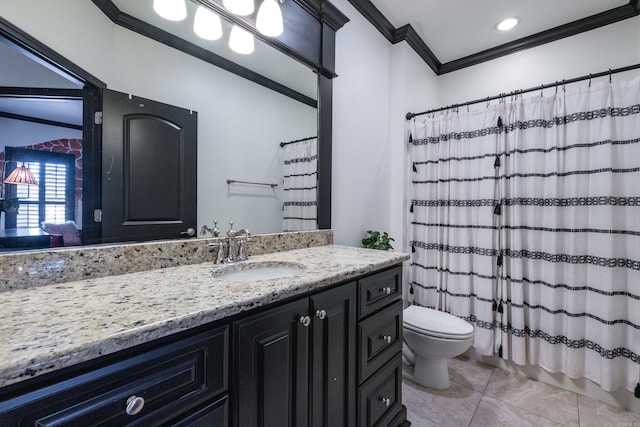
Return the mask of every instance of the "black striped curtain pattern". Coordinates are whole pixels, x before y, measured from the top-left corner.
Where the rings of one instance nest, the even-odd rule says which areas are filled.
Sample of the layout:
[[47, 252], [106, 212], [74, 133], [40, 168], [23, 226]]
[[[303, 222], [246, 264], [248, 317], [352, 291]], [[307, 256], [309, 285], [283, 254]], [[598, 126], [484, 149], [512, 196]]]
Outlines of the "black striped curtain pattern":
[[498, 354], [519, 364], [539, 365], [549, 371], [592, 380], [608, 391], [625, 388], [633, 392], [640, 374], [640, 79], [628, 82], [568, 88], [551, 95], [506, 101], [470, 112], [450, 112], [425, 118], [417, 117], [411, 123], [412, 199], [411, 228], [412, 262], [410, 281], [413, 303], [447, 311], [474, 323], [476, 334], [474, 345], [479, 354]]
[[317, 170], [318, 148], [317, 137], [313, 139], [291, 143], [282, 147], [283, 153], [283, 231], [296, 231], [315, 230], [317, 226]]

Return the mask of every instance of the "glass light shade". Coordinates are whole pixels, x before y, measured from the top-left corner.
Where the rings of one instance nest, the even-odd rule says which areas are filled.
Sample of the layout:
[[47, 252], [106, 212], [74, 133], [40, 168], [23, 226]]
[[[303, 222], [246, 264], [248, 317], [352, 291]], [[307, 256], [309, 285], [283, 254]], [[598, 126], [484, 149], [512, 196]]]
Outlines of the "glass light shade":
[[254, 4], [254, 0], [223, 0], [223, 5], [228, 11], [232, 13], [240, 16], [244, 16], [249, 15], [253, 13], [255, 8]]
[[235, 24], [232, 28], [229, 39], [229, 47], [235, 52], [241, 54], [251, 54], [254, 50], [254, 39], [253, 35], [242, 28], [236, 25]]
[[216, 40], [222, 37], [222, 30], [220, 17], [212, 11], [202, 6], [198, 6], [194, 20], [194, 32], [200, 37], [207, 40]]
[[7, 177], [4, 182], [6, 184], [19, 184], [34, 185], [38, 185], [38, 183], [30, 169], [23, 165], [14, 169]]
[[187, 10], [185, 0], [153, 0], [153, 8], [158, 15], [165, 19], [173, 21], [181, 21], [185, 19], [187, 15]]
[[264, 0], [261, 5], [258, 11], [256, 23], [256, 28], [263, 34], [270, 37], [277, 37], [283, 33], [283, 18], [281, 10], [277, 0]]

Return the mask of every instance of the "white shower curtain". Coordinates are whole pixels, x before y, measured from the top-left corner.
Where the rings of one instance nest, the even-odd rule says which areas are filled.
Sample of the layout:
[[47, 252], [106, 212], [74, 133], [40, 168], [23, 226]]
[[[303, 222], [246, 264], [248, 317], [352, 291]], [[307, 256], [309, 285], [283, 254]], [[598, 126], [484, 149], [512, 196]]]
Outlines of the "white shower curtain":
[[317, 226], [317, 170], [318, 148], [317, 137], [307, 140], [286, 144], [283, 149], [283, 231], [296, 231], [315, 230]]
[[573, 378], [586, 377], [608, 391], [623, 388], [633, 391], [638, 381], [640, 362], [640, 78], [631, 82], [567, 87], [548, 97], [534, 96], [500, 103], [473, 113], [450, 113], [426, 119], [416, 118], [412, 126], [411, 156], [415, 164], [412, 182], [412, 244], [415, 249], [411, 279], [416, 303], [446, 310], [475, 323], [475, 349], [482, 354], [498, 354], [517, 363], [539, 365], [552, 372], [561, 372]]

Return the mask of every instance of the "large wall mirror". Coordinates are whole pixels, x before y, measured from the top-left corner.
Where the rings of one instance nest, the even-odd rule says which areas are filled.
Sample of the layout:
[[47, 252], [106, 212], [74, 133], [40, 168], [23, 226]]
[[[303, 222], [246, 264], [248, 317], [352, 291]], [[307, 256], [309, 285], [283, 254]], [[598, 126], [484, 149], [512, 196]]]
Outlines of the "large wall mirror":
[[[204, 40], [194, 35], [193, 22], [198, 5], [217, 6], [213, 1], [187, 1], [188, 17], [179, 23], [160, 18], [153, 10], [152, 0], [131, 2], [123, 0], [84, 2], [62, 0], [61, 4], [28, 0], [0, 5], [0, 13], [5, 25], [17, 28], [111, 89], [197, 112], [198, 126], [197, 173], [197, 232], [218, 222], [218, 228], [224, 233], [230, 221], [255, 233], [279, 232], [288, 227], [282, 213], [287, 193], [283, 185], [286, 150], [300, 144], [280, 145], [298, 139], [319, 139], [319, 187], [319, 216], [320, 229], [330, 227], [330, 130], [332, 61], [314, 66], [314, 56], [287, 52], [286, 34], [275, 42], [277, 49], [256, 36], [253, 54], [240, 55], [227, 46], [231, 24], [222, 19], [223, 37], [219, 40]], [[0, 152], [6, 147], [64, 154], [76, 157], [72, 190], [67, 196], [74, 208], [73, 218], [51, 216], [49, 223], [72, 219], [80, 228], [94, 219], [94, 210], [86, 208], [88, 204], [98, 205], [91, 190], [82, 185], [83, 169], [99, 163], [94, 153], [82, 149], [87, 137], [87, 121], [94, 118], [87, 114], [86, 82], [73, 73], [67, 73], [22, 49], [16, 49], [8, 36], [0, 47]], [[36, 196], [11, 184], [3, 184], [20, 202], [21, 222], [7, 222], [8, 215], [3, 212], [2, 229], [23, 223], [35, 228], [43, 221], [42, 211], [54, 212], [57, 201], [40, 200], [44, 207], [33, 207]], [[36, 166], [36, 162], [28, 162], [38, 173], [38, 179], [55, 191], [55, 182]], [[333, 41], [333, 32], [347, 21], [338, 11], [329, 39]], [[286, 32], [288, 23], [287, 8], [283, 6]], [[7, 162], [7, 172], [20, 164]], [[300, 6], [296, 0], [286, 0], [284, 4]], [[318, 41], [318, 59], [324, 48]]]

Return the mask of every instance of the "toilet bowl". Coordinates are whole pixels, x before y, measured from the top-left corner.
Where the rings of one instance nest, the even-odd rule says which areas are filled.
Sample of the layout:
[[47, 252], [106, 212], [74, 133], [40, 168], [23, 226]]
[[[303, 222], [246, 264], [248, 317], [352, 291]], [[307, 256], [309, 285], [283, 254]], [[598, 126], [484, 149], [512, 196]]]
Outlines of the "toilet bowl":
[[409, 306], [403, 312], [403, 334], [404, 338], [403, 351], [403, 375], [416, 383], [433, 388], [448, 388], [450, 384], [447, 363], [447, 359], [460, 355], [468, 349], [472, 344], [474, 333], [473, 325], [464, 320], [445, 312], [418, 306]]

